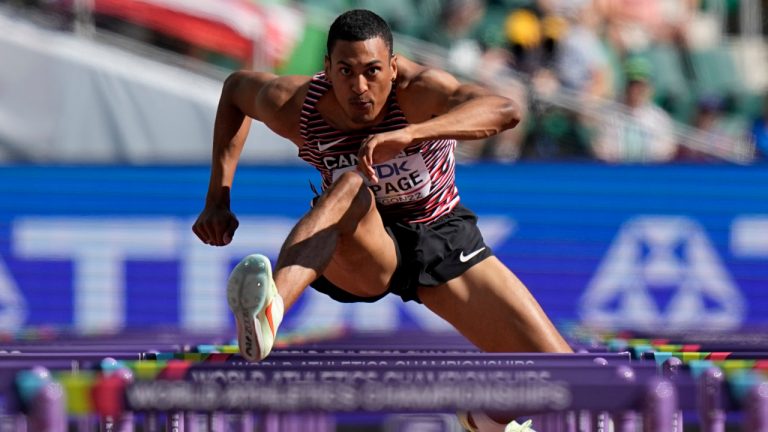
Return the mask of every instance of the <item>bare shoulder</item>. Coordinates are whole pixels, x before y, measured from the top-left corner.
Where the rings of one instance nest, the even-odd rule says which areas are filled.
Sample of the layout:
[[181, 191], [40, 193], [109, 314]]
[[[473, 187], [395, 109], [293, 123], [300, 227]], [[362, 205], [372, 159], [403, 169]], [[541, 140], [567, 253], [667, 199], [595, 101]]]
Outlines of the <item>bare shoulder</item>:
[[309, 76], [278, 76], [266, 82], [262, 91], [262, 97], [277, 107], [280, 107], [297, 99], [303, 99], [306, 94], [306, 90], [311, 79]]
[[398, 56], [397, 62], [398, 70], [398, 87], [408, 93], [431, 93], [452, 92], [461, 84], [452, 74], [440, 69], [423, 66], [402, 56]]
[[309, 76], [279, 76], [269, 73], [246, 71], [241, 71], [233, 74], [227, 81], [232, 87], [232, 95], [238, 106], [246, 115], [262, 122], [276, 133], [295, 142], [299, 139], [299, 120], [301, 107], [311, 80]]
[[414, 123], [419, 123], [446, 112], [455, 96], [462, 86], [459, 80], [451, 74], [441, 69], [426, 67], [398, 55], [397, 63], [398, 67], [397, 91], [398, 101], [409, 122]]

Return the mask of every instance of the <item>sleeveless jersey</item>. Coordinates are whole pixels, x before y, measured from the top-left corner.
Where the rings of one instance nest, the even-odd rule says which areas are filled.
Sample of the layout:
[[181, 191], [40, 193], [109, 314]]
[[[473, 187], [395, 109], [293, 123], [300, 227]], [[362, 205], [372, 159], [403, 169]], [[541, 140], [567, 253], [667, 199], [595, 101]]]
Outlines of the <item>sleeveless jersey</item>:
[[[457, 142], [453, 139], [437, 139], [411, 144], [393, 159], [374, 165], [379, 180], [377, 184], [366, 183], [375, 196], [378, 209], [384, 219], [413, 223], [429, 223], [450, 212], [459, 203], [459, 195], [455, 183], [455, 163], [454, 152]], [[385, 109], [386, 115], [381, 122], [371, 128], [349, 131], [341, 131], [328, 124], [321, 116], [316, 107], [317, 102], [333, 85], [326, 80], [324, 73], [319, 73], [312, 78], [301, 112], [300, 129], [304, 144], [299, 151], [299, 157], [317, 169], [321, 173], [323, 190], [329, 187], [342, 173], [356, 169], [359, 149], [363, 140], [370, 135], [400, 129], [409, 125], [397, 102], [395, 89], [390, 93]]]

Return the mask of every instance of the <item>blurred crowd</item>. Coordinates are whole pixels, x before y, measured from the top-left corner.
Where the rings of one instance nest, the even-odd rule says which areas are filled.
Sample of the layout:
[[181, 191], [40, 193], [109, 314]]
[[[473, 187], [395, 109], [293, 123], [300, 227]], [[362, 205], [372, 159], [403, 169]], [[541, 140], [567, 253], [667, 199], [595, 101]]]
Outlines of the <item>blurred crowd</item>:
[[[157, 11], [147, 10], [152, 19], [136, 13], [120, 13], [119, 0], [95, 1], [95, 25], [126, 34], [151, 44], [232, 69], [265, 64], [280, 73], [308, 73], [321, 67], [327, 26], [336, 13], [351, 8], [369, 8], [386, 18], [396, 33], [396, 49], [424, 63], [446, 68], [463, 78], [480, 81], [519, 102], [525, 114], [523, 125], [488, 140], [462, 144], [459, 156], [465, 160], [600, 160], [611, 163], [720, 162], [768, 161], [768, 82], [755, 84], [745, 75], [768, 77], [765, 34], [760, 35], [762, 51], [746, 68], [728, 41], [742, 39], [746, 31], [738, 17], [744, 17], [746, 4], [768, 13], [768, 0], [489, 0], [220, 0], [221, 7], [238, 5], [230, 15], [217, 10], [216, 17], [247, 28], [263, 22], [258, 45], [271, 47], [267, 64], [253, 57], [260, 51], [247, 44], [254, 34], [229, 35], [212, 26], [193, 33], [188, 21], [158, 24]], [[76, 11], [77, 0], [1, 0], [62, 11]], [[304, 12], [301, 20], [287, 13], [261, 14], [247, 6], [276, 6]], [[122, 0], [124, 4], [146, 5], [151, 3]], [[199, 8], [213, 0], [188, 3]], [[329, 19], [317, 20], [317, 11], [323, 11]], [[244, 19], [253, 11], [254, 21]]]
[[[768, 96], [747, 86], [735, 56], [724, 41], [740, 33], [733, 17], [740, 15], [738, 0], [438, 0], [423, 2], [398, 0], [400, 15], [387, 15], [388, 9], [379, 11], [391, 21], [395, 30], [446, 48], [448, 68], [467, 77], [483, 81], [523, 103], [527, 121], [519, 128], [491, 140], [464, 146], [466, 158], [525, 159], [599, 159], [607, 162], [658, 163], [673, 161], [703, 162], [767, 160], [766, 125], [768, 121]], [[765, 67], [756, 61], [752, 67]]]

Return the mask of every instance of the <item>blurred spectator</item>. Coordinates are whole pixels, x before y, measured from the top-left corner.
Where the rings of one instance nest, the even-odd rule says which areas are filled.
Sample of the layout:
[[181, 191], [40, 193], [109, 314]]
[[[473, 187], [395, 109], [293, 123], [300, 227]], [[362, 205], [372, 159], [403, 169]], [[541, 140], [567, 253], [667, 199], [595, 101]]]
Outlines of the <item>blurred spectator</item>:
[[[502, 94], [520, 103], [524, 122], [517, 127], [506, 131], [494, 137], [482, 148], [480, 157], [506, 161], [512, 161], [520, 158], [524, 139], [529, 130], [539, 124], [538, 119], [528, 115], [530, 99], [529, 92], [540, 94], [551, 94], [559, 89], [559, 83], [553, 69], [555, 39], [562, 30], [561, 23], [554, 21], [541, 21], [531, 8], [518, 8], [508, 13], [503, 22], [504, 47], [486, 52], [483, 67], [479, 74], [482, 80]], [[508, 77], [504, 80], [495, 79], [493, 74]], [[499, 86], [500, 82], [506, 83], [504, 89]]]
[[685, 44], [687, 28], [698, 8], [699, 0], [596, 0], [601, 12], [606, 18], [606, 33], [609, 40], [621, 53], [633, 53], [643, 51], [655, 42]]
[[719, 96], [704, 96], [699, 100], [693, 122], [694, 131], [685, 138], [678, 151], [677, 159], [682, 161], [715, 162], [721, 159], [713, 155], [732, 152], [736, 145], [736, 138], [732, 137], [725, 123], [725, 119], [723, 114], [724, 102]]
[[582, 126], [577, 113], [555, 107], [550, 107], [535, 115], [530, 117], [526, 129], [527, 134], [521, 150], [521, 159], [534, 160], [565, 160], [588, 159], [592, 157], [588, 130]]
[[484, 0], [443, 0], [437, 24], [427, 29], [421, 37], [425, 40], [448, 49], [448, 68], [457, 72], [461, 75], [468, 75], [474, 72], [481, 60], [483, 53], [483, 49], [478, 40], [476, 33], [481, 22], [486, 9]]
[[511, 55], [511, 61], [510, 66], [515, 70], [533, 76], [543, 69], [550, 70], [554, 68], [559, 40], [568, 28], [568, 24], [562, 16], [556, 15], [548, 15], [540, 17], [538, 12], [532, 9], [523, 8], [512, 10], [506, 17], [504, 23], [504, 31], [507, 47]]
[[562, 13], [568, 18], [568, 27], [563, 36], [559, 39], [556, 58], [556, 69], [559, 80], [566, 89], [582, 93], [587, 96], [607, 98], [613, 97], [612, 71], [607, 52], [598, 34], [600, 22], [600, 17], [591, 0], [574, 0], [569, 9], [564, 9]]
[[526, 9], [518, 9], [509, 13], [504, 24], [504, 28], [510, 54], [510, 66], [516, 71], [528, 74], [532, 74], [538, 70], [545, 62], [544, 53], [542, 47], [542, 39], [541, 22], [533, 11]]
[[[461, 76], [481, 82], [503, 95], [518, 102], [523, 116], [527, 113], [528, 97], [526, 88], [520, 81], [507, 73], [510, 62], [510, 55], [502, 49], [490, 49], [484, 37], [480, 33], [485, 30], [480, 28], [487, 10], [485, 0], [443, 0], [437, 25], [432, 27], [422, 37], [428, 41], [448, 48], [447, 67]], [[519, 156], [520, 144], [524, 130], [522, 125], [488, 139], [463, 142], [457, 150], [457, 157], [464, 161], [481, 159], [516, 160]]]
[[[415, 4], [410, 0], [391, 0], [387, 1], [373, 0], [356, 0], [355, 8], [367, 9], [376, 13], [384, 18], [395, 32], [411, 36], [416, 36], [420, 30], [420, 26], [424, 24], [425, 19], [420, 15]], [[421, 2], [425, 4], [431, 2]]]
[[677, 147], [673, 131], [673, 123], [669, 115], [662, 109], [651, 102], [652, 88], [650, 81], [650, 63], [643, 57], [632, 57], [625, 62], [626, 83], [623, 104], [626, 111], [612, 109], [604, 111], [599, 119], [597, 135], [593, 143], [594, 155], [601, 160], [613, 163], [651, 163], [666, 162], [672, 159], [676, 153]]
[[751, 132], [751, 136], [754, 141], [758, 158], [768, 160], [768, 93], [764, 99], [763, 108], [763, 116], [755, 119], [752, 125]]

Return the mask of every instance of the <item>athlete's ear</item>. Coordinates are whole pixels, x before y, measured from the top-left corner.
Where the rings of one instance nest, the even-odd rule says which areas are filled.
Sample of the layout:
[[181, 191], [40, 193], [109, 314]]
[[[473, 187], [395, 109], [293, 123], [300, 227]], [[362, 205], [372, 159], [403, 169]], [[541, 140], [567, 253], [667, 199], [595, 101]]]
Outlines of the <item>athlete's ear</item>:
[[392, 72], [392, 82], [395, 82], [397, 78], [397, 55], [393, 54], [390, 60], [390, 65]]
[[325, 55], [324, 58], [324, 72], [328, 81], [330, 81], [330, 77], [329, 79], [330, 73], [330, 59], [328, 55]]

